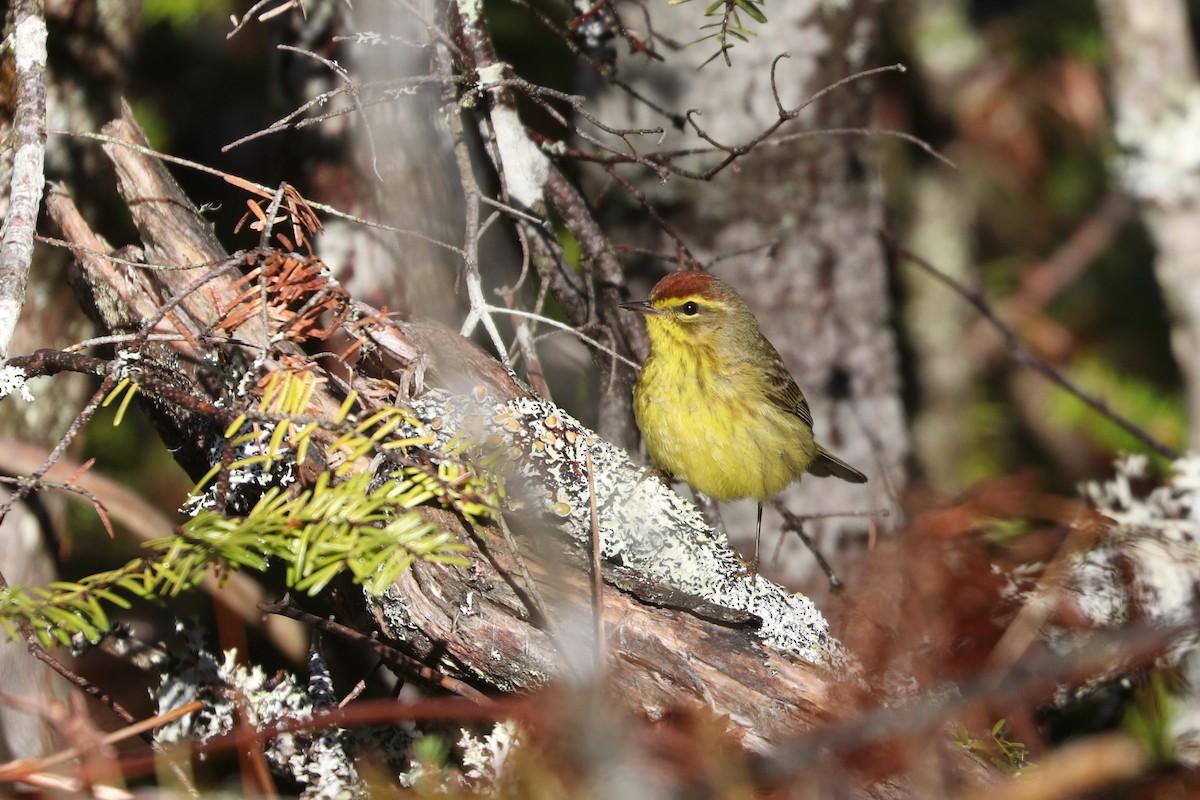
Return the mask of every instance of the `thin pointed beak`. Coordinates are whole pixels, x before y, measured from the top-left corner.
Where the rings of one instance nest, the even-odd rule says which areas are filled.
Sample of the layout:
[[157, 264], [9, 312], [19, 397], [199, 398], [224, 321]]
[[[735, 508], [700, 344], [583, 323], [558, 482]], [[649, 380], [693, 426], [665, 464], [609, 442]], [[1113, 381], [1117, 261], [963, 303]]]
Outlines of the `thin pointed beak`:
[[637, 301], [622, 303], [619, 307], [625, 309], [648, 315], [658, 315], [660, 312], [652, 306], [648, 300], [643, 301]]

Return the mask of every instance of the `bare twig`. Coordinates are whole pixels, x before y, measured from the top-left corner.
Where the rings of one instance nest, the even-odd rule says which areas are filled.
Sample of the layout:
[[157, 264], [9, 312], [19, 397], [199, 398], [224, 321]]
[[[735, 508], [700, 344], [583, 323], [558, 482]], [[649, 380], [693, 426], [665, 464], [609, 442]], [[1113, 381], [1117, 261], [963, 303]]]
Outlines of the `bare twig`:
[[553, 617], [549, 614], [547, 605], [539, 587], [532, 577], [527, 564], [512, 534], [510, 527], [502, 514], [497, 517], [497, 524], [512, 559], [521, 575], [524, 584], [523, 588], [539, 617], [543, 620], [556, 636], [558, 643], [564, 641]]
[[[135, 719], [121, 704], [97, 686], [67, 667], [47, 651], [38, 640], [35, 631], [27, 621], [20, 621], [18, 625], [30, 654], [47, 666], [66, 680], [105, 706], [127, 723], [132, 724]], [[9, 584], [2, 573], [0, 573], [0, 590], [9, 588]], [[12, 499], [4, 505], [9, 506]]]
[[[171, 163], [221, 178], [235, 185], [247, 185], [269, 197], [273, 195], [275, 189], [233, 175], [223, 171], [195, 161], [165, 154], [144, 146], [100, 133], [83, 131], [49, 130], [48, 134], [70, 136], [94, 140], [121, 147], [150, 156], [167, 163]], [[310, 207], [346, 221], [383, 231], [409, 236], [463, 256], [462, 250], [455, 246], [419, 232], [369, 220], [349, 213], [332, 206], [306, 198], [300, 198]]]
[[[259, 11], [274, 0], [257, 0], [254, 5], [243, 14], [240, 20], [235, 16], [230, 16], [235, 25], [226, 36], [227, 39], [231, 39], [238, 34]], [[274, 16], [278, 11], [278, 9], [274, 9], [268, 12], [264, 12], [259, 18], [259, 22], [268, 17], [266, 15]], [[289, 0], [283, 7], [291, 7], [294, 3]]]
[[[513, 350], [521, 355], [524, 361], [526, 375], [531, 385], [538, 394], [547, 400], [552, 399], [550, 388], [547, 382], [541, 360], [536, 348], [536, 343], [531, 326], [527, 321], [526, 317], [510, 313], [511, 321], [515, 335]], [[510, 289], [496, 290], [501, 296], [510, 312], [514, 310], [516, 301], [514, 294]]]
[[725, 152], [726, 156], [715, 165], [703, 171], [686, 170], [679, 168], [671, 168], [678, 174], [698, 180], [709, 181], [737, 160], [770, 139], [778, 129], [798, 116], [803, 110], [831, 92], [849, 83], [889, 71], [902, 72], [906, 69], [901, 63], [864, 71], [848, 76], [820, 90], [792, 109], [786, 109], [780, 100], [775, 70], [782, 59], [790, 58], [790, 54], [783, 53], [774, 60], [771, 69], [771, 85], [778, 112], [778, 118], [753, 138], [737, 145], [724, 145], [718, 142], [696, 122], [697, 111], [690, 109], [686, 116], [687, 121], [697, 135], [717, 150]]
[[[187, 715], [203, 709], [204, 704], [198, 700], [183, 705], [171, 711], [137, 722], [133, 722], [125, 727], [105, 735], [99, 742], [104, 745], [112, 745], [135, 736], [145, 737], [145, 733]], [[23, 780], [26, 772], [38, 772], [79, 757], [82, 753], [78, 747], [71, 747], [41, 759], [19, 761], [0, 766], [0, 782]]]
[[77, 256], [86, 256], [103, 259], [113, 264], [139, 269], [171, 271], [184, 271], [213, 265], [212, 263], [202, 264], [173, 265], [165, 264], [156, 264], [134, 259], [119, 257], [109, 253], [93, 249], [80, 244], [52, 237], [37, 235], [35, 241], [52, 246], [65, 248]]
[[1149, 448], [1171, 460], [1178, 460], [1181, 456], [1180, 452], [1157, 439], [1144, 429], [1113, 409], [1103, 400], [1082, 389], [1058, 370], [1029, 351], [1015, 332], [998, 317], [982, 294], [964, 286], [921, 256], [909, 250], [890, 233], [882, 233], [881, 238], [884, 245], [898, 257], [908, 260], [957, 294], [976, 309], [1003, 338], [1017, 361], [1039, 373], [1048, 380], [1078, 398], [1103, 416], [1109, 419]]
[[572, 334], [583, 343], [619, 361], [636, 372], [640, 370], [640, 365], [609, 347], [583, 333], [578, 329], [547, 316], [517, 309], [505, 309], [493, 306], [487, 306], [492, 311], [498, 313], [506, 313], [517, 317], [531, 319]]
[[355, 81], [347, 70], [339, 64], [318, 54], [302, 48], [281, 44], [276, 47], [281, 50], [305, 56], [319, 62], [336, 74], [344, 81], [355, 110], [362, 119], [372, 168], [377, 178], [382, 182], [383, 178], [378, 169], [378, 160], [373, 129], [366, 114], [361, 98], [359, 83]]
[[[559, 39], [562, 44], [576, 57], [583, 61], [595, 74], [616, 87], [636, 102], [667, 119], [676, 127], [682, 127], [684, 123], [682, 115], [672, 112], [636, 90], [627, 82], [623, 80], [607, 65], [598, 61], [588, 52], [577, 44], [571, 33], [560, 26], [538, 7], [527, 0], [513, 0], [514, 4], [523, 8]], [[647, 26], [650, 18], [646, 14]], [[652, 33], [650, 38], [655, 38]]]
[[676, 250], [676, 255], [674, 260], [679, 267], [689, 269], [703, 269], [701, 265], [681, 237], [667, 221], [646, 195], [631, 182], [622, 176], [611, 166], [606, 170], [613, 180], [629, 194], [634, 197], [646, 212], [657, 224], [662, 232], [668, 236], [675, 244]]
[[47, 456], [43, 464], [18, 486], [0, 506], [0, 520], [4, 519], [13, 504], [23, 499], [31, 493], [39, 482], [54, 465], [87, 422], [94, 414], [105, 397], [117, 383], [110, 371], [104, 378], [96, 392], [75, 418], [53, 449]]
[[479, 243], [482, 233], [479, 220], [481, 191], [475, 178], [468, 143], [465, 138], [461, 115], [452, 113], [449, 118], [454, 145], [454, 152], [465, 197], [465, 225], [463, 255], [463, 278], [469, 303], [469, 312], [460, 329], [462, 336], [470, 336], [477, 324], [482, 324], [490, 339], [498, 357], [508, 366], [508, 352], [484, 297], [479, 266]]
[[263, 603], [258, 607], [265, 613], [281, 615], [302, 622], [307, 625], [336, 635], [348, 641], [356, 643], [428, 683], [439, 686], [476, 704], [486, 705], [491, 703], [488, 697], [466, 683], [450, 677], [397, 650], [340, 623], [310, 613], [287, 603]]
[[829, 581], [831, 589], [836, 592], [844, 588], [844, 584], [838, 577], [815, 543], [807, 534], [804, 529], [804, 519], [790, 511], [782, 501], [777, 498], [772, 501], [772, 505], [783, 518], [785, 529], [794, 532], [806, 546]]

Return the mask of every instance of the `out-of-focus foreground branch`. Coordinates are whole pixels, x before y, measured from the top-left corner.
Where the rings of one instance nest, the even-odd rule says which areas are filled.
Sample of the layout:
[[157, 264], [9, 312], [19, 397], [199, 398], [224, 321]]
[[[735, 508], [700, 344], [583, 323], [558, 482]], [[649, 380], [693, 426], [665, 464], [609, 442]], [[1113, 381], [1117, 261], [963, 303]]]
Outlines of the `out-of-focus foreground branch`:
[[1200, 205], [1200, 165], [1193, 145], [1200, 106], [1200, 84], [1187, 5], [1177, 0], [1101, 0], [1097, 2], [1109, 52], [1110, 92], [1115, 119], [1115, 138], [1123, 150], [1111, 165], [1122, 187], [1138, 202], [1138, 209], [1157, 250], [1153, 267], [1170, 314], [1171, 344], [1183, 380], [1189, 420], [1190, 449], [1200, 449], [1200, 282], [1195, 255], [1200, 247], [1200, 227], [1195, 224]]

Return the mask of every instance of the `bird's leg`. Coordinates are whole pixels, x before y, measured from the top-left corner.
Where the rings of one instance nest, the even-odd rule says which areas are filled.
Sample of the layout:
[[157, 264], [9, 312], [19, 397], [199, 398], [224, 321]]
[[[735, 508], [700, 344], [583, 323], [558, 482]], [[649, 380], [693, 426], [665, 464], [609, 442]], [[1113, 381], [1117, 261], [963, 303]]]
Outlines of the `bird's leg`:
[[752, 568], [752, 575], [757, 579], [760, 563], [761, 528], [763, 509], [763, 505], [760, 500], [757, 507], [757, 515], [756, 530]]

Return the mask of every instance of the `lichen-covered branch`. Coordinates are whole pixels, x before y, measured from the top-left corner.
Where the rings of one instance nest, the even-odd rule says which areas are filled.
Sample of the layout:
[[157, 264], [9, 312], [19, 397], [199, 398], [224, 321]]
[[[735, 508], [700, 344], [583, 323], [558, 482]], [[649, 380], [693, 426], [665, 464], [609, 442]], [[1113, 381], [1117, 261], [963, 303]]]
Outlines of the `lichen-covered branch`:
[[46, 45], [47, 31], [42, 0], [18, 0], [15, 9], [15, 22], [11, 34], [14, 53], [16, 108], [14, 113], [11, 145], [14, 153], [7, 213], [0, 231], [0, 361], [7, 358], [10, 343], [24, 302], [26, 285], [33, 254], [33, 240], [43, 192], [46, 130], [46, 93], [45, 76], [47, 52]]

